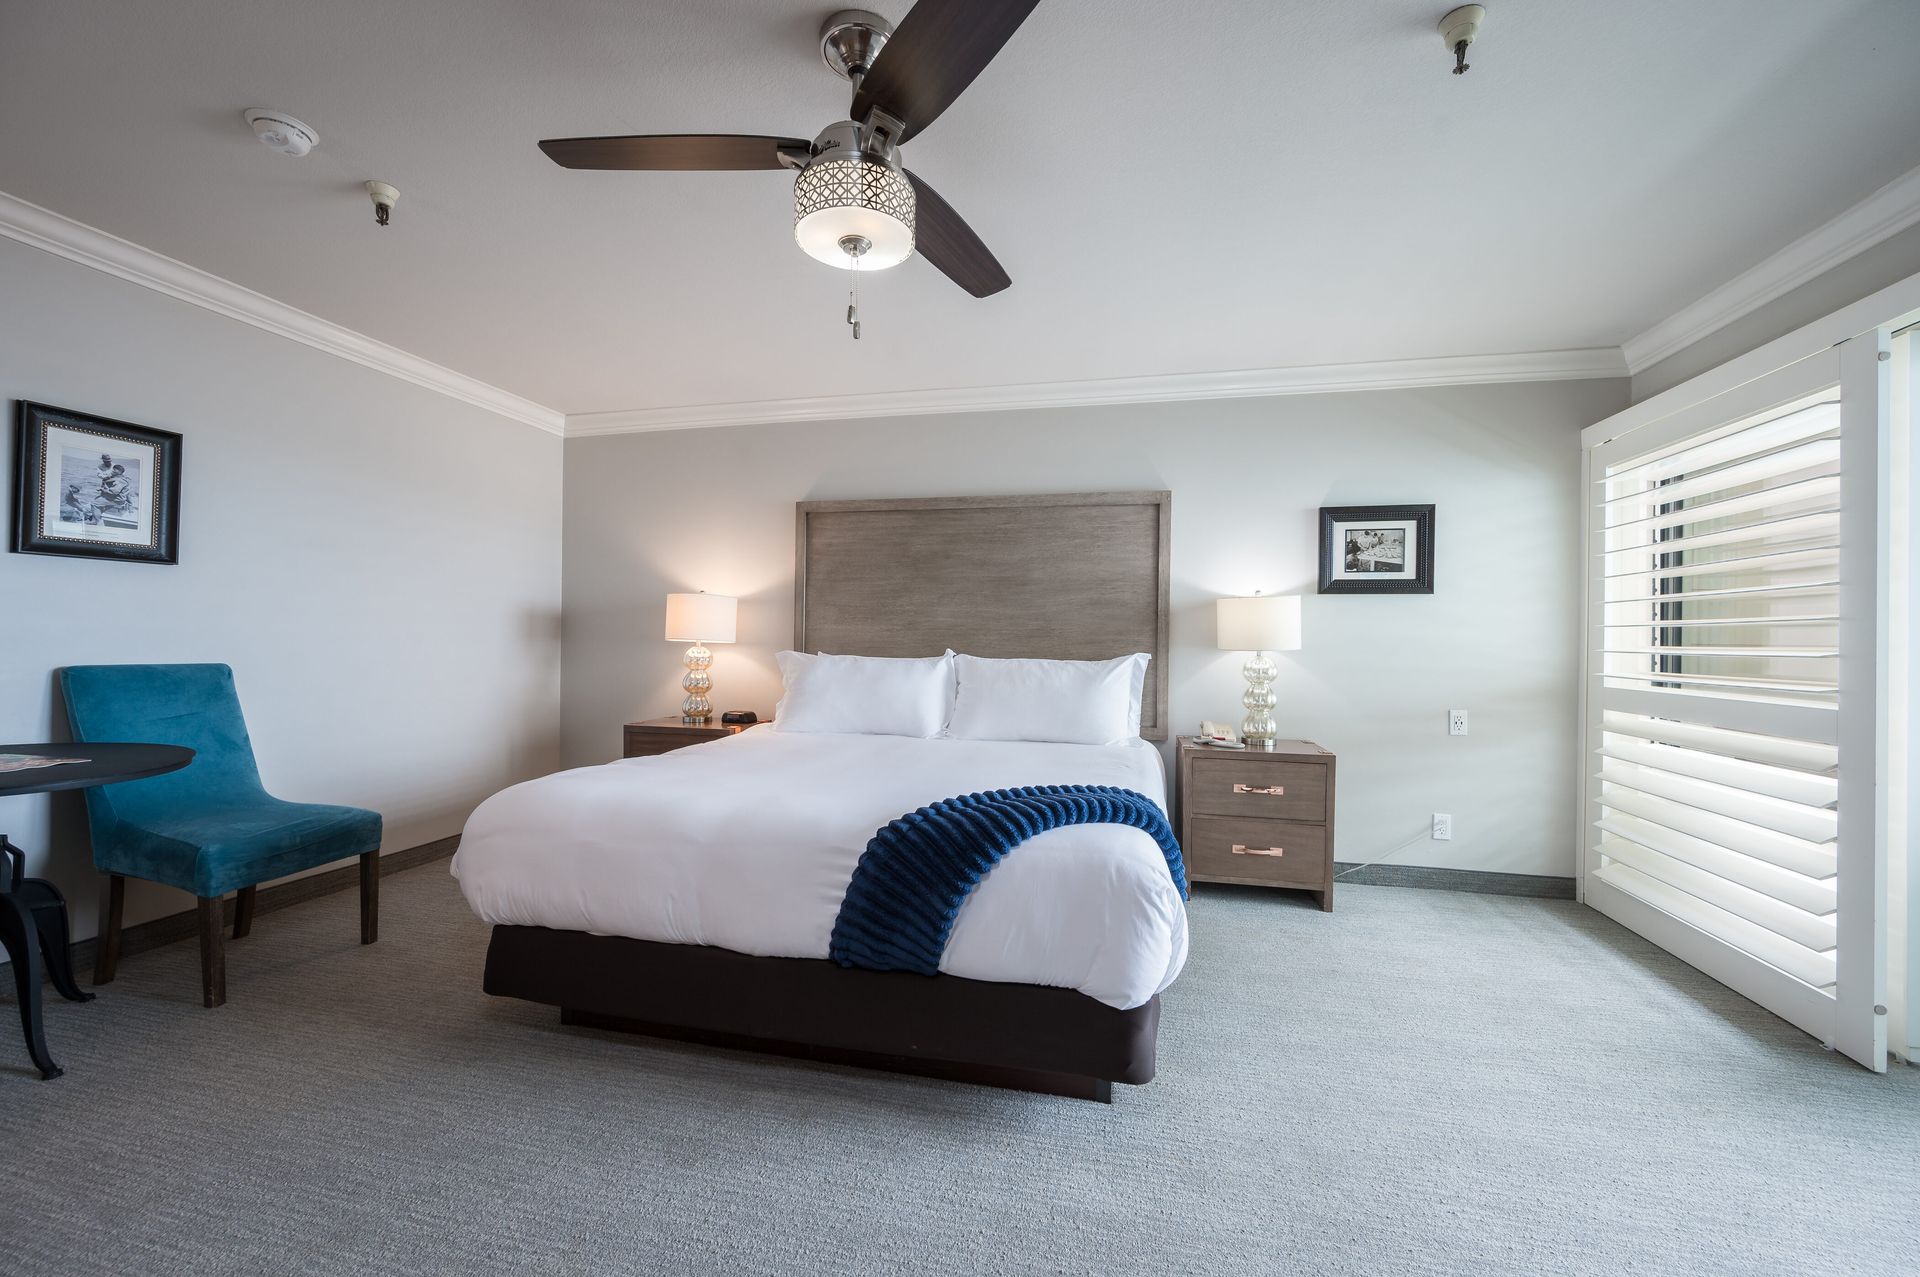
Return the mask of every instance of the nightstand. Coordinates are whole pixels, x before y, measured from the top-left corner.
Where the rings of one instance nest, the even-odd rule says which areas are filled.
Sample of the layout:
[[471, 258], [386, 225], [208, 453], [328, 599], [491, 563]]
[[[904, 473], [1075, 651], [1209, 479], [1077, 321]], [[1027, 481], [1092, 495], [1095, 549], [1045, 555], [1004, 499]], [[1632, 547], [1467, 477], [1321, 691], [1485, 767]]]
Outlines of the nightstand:
[[1323, 910], [1332, 910], [1335, 755], [1310, 741], [1277, 740], [1273, 749], [1224, 750], [1181, 736], [1178, 743], [1178, 783], [1182, 850], [1190, 881], [1256, 885], [1316, 892]]
[[761, 724], [732, 725], [723, 723], [716, 717], [704, 723], [689, 723], [676, 716], [626, 723], [623, 732], [623, 757], [628, 758], [653, 756], [688, 746], [722, 738]]

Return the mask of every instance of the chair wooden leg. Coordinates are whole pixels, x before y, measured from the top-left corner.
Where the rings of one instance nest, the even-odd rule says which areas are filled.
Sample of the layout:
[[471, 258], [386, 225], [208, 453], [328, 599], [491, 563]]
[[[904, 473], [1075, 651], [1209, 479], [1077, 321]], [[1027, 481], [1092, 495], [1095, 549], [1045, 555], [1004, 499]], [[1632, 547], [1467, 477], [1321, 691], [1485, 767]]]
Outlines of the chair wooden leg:
[[361, 943], [365, 945], [375, 943], [378, 937], [379, 870], [379, 852], [376, 850], [359, 856], [360, 881]]
[[226, 997], [223, 940], [224, 923], [221, 897], [197, 897], [204, 1007], [213, 1008], [223, 1005]]
[[120, 951], [125, 889], [125, 876], [117, 874], [109, 874], [109, 899], [104, 928], [97, 941], [92, 982], [96, 985], [108, 984], [115, 978]]
[[232, 931], [232, 938], [237, 940], [249, 935], [254, 915], [255, 905], [256, 885], [240, 888], [237, 894]]

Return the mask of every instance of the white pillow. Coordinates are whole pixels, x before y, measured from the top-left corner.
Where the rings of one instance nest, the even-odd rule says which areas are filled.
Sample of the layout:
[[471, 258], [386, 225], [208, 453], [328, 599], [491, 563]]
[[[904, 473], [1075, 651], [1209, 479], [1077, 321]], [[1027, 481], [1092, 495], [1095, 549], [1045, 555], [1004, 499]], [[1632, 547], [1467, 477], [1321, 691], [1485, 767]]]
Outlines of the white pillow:
[[1145, 680], [1152, 657], [1150, 653], [1137, 653], [1123, 659], [1132, 663], [1131, 668], [1129, 719], [1129, 737], [1140, 737]]
[[950, 717], [954, 690], [953, 652], [930, 658], [881, 658], [782, 651], [776, 654], [786, 692], [775, 709], [773, 729], [783, 732], [869, 734], [928, 738], [940, 735]]
[[948, 735], [955, 738], [1102, 744], [1120, 743], [1139, 734], [1142, 692], [1150, 654], [1138, 653], [1106, 662], [956, 657], [957, 695]]

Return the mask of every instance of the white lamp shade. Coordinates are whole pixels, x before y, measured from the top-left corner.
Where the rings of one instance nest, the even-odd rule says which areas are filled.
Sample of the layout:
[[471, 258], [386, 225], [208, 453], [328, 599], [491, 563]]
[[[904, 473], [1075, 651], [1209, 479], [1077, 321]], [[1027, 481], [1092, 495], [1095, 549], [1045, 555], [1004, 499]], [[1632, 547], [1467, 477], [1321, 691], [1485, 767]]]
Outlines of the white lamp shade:
[[665, 639], [672, 641], [695, 643], [734, 643], [736, 638], [737, 599], [733, 597], [698, 593], [672, 593], [667, 596], [665, 627]]
[[1217, 599], [1217, 647], [1222, 650], [1255, 652], [1299, 650], [1302, 646], [1301, 601], [1300, 596], [1256, 596]]

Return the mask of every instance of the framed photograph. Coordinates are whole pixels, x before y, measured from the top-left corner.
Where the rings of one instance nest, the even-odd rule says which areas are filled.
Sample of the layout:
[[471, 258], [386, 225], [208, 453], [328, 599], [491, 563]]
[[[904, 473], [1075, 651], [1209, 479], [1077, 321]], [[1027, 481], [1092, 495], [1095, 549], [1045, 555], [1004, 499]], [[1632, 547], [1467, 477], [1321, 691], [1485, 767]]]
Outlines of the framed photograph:
[[176, 434], [29, 402], [19, 403], [15, 445], [14, 512], [11, 549], [16, 552], [174, 564], [178, 557], [178, 517], [182, 436]]
[[1434, 564], [1434, 505], [1428, 505], [1321, 507], [1319, 592], [1323, 594], [1429, 594], [1433, 592]]

